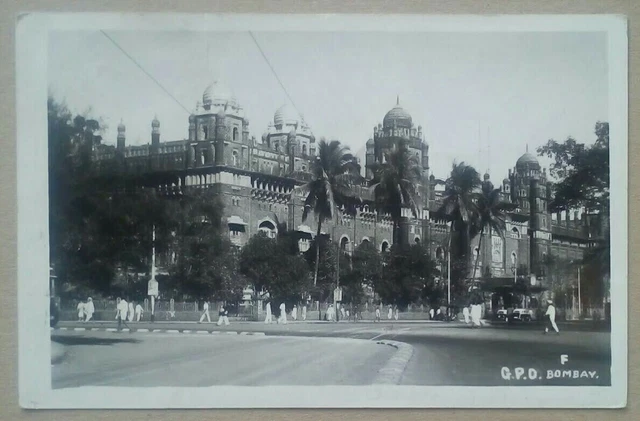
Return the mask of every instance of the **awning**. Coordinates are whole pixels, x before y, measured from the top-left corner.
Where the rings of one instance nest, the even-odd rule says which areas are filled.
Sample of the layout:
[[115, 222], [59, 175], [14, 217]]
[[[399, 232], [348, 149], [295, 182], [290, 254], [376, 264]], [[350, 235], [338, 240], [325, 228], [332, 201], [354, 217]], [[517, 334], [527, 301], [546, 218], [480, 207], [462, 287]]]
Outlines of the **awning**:
[[299, 225], [296, 230], [299, 232], [306, 233], [312, 235], [314, 235], [314, 233], [309, 226], [305, 225]]
[[244, 220], [243, 219], [235, 215], [233, 216], [228, 217], [228, 224], [240, 225], [247, 226], [248, 224], [244, 222]]

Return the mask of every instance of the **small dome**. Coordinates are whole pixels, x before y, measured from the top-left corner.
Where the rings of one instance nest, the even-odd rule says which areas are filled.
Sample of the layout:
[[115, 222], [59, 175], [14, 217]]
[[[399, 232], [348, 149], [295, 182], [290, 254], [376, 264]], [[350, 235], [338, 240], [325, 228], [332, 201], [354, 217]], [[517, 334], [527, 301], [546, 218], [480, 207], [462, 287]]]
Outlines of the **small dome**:
[[510, 182], [511, 181], [507, 178], [504, 178], [503, 180], [503, 184], [509, 184]]
[[118, 133], [125, 132], [126, 128], [122, 121], [121, 119], [121, 121], [117, 127], [117, 131], [120, 132]]
[[300, 123], [301, 119], [300, 115], [297, 112], [291, 105], [285, 104], [276, 111], [274, 115], [274, 123], [276, 126], [297, 125]]
[[532, 154], [528, 152], [527, 152], [521, 156], [517, 161], [516, 163], [516, 167], [519, 168], [529, 166], [536, 167], [540, 168], [540, 165], [536, 157]]
[[291, 140], [291, 139], [295, 140], [297, 136], [297, 134], [295, 128], [294, 128], [289, 132], [288, 137], [288, 139]]
[[487, 181], [490, 179], [490, 176], [488, 172], [484, 174], [484, 180]]
[[203, 94], [203, 105], [223, 106], [227, 104], [236, 105], [237, 103], [236, 99], [231, 89], [220, 81], [216, 81], [207, 86]]
[[315, 143], [316, 138], [315, 137], [313, 134], [310, 136], [310, 141], [311, 143]]
[[388, 112], [385, 116], [383, 120], [383, 126], [386, 128], [394, 126], [394, 122], [398, 127], [411, 128], [412, 126], [412, 117], [405, 109], [400, 106], [398, 97], [397, 105]]
[[158, 119], [157, 120], [157, 116], [156, 115], [152, 121], [152, 124], [151, 124], [153, 128], [157, 128], [160, 127], [160, 123]]
[[366, 143], [367, 146], [374, 146], [375, 142], [374, 142], [373, 138], [370, 138]]
[[266, 143], [266, 141], [268, 137], [268, 133], [264, 132], [266, 133], [263, 133], [262, 138], [263, 143]]

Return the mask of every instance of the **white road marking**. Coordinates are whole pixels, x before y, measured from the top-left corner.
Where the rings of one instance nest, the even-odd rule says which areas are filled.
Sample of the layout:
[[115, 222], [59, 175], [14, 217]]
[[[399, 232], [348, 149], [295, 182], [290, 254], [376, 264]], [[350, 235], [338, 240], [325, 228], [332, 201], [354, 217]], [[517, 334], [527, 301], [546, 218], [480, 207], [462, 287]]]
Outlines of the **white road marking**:
[[179, 331], [177, 330], [168, 330], [165, 332], [170, 333], [179, 333]]
[[115, 332], [118, 330], [115, 328], [107, 328], [106, 331], [109, 332]]
[[190, 333], [193, 331], [189, 330], [183, 330], [182, 334], [183, 333]]
[[83, 328], [76, 327], [75, 329], [74, 327], [74, 331], [84, 331], [87, 329]]
[[195, 333], [200, 334], [207, 334], [210, 332], [205, 330], [204, 330], [200, 330]]
[[149, 329], [137, 329], [137, 332], [149, 332]]

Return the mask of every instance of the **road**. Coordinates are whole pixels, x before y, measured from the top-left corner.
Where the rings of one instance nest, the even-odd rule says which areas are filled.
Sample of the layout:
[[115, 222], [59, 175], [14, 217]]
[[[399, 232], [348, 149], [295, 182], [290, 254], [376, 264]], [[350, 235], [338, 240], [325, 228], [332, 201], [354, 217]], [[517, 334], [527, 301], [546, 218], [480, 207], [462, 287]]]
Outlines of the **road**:
[[224, 385], [251, 386], [284, 385], [363, 385], [375, 383], [378, 372], [394, 353], [395, 349], [368, 341], [338, 338], [325, 338], [321, 339], [290, 337], [229, 335], [211, 335], [158, 333], [134, 334], [103, 332], [86, 333], [70, 332], [63, 335], [56, 335], [55, 341], [67, 347], [67, 355], [63, 362], [52, 367], [52, 385], [54, 389], [84, 386], [124, 386], [128, 387], [169, 386], [194, 387]]
[[[609, 332], [564, 331], [559, 335], [543, 335], [536, 326], [512, 327], [497, 325], [474, 329], [458, 323], [413, 323], [400, 321], [391, 323], [291, 323], [284, 325], [245, 322], [219, 327], [214, 324], [179, 323], [131, 324], [133, 329], [159, 329], [159, 333], [82, 331], [55, 331], [55, 336], [91, 337], [104, 334], [104, 340], [111, 339], [138, 341], [119, 343], [104, 353], [114, 356], [104, 357], [95, 345], [70, 346], [80, 351], [59, 367], [70, 366], [64, 369], [54, 366], [54, 386], [63, 387], [74, 385], [78, 376], [85, 376], [94, 385], [106, 371], [118, 373], [113, 380], [118, 384], [123, 381], [136, 385], [149, 384], [184, 386], [214, 384], [325, 384], [369, 384], [375, 381], [376, 373], [393, 354], [393, 347], [372, 346], [382, 340], [393, 340], [413, 345], [413, 354], [402, 374], [400, 385], [461, 385], [472, 386], [563, 385], [611, 385]], [[171, 365], [174, 375], [159, 378], [151, 373], [122, 378], [122, 370], [136, 371], [141, 357], [130, 355], [143, 355], [154, 362], [150, 367]], [[101, 329], [108, 325], [64, 323], [60, 326]], [[206, 329], [223, 335], [192, 333], [197, 329]], [[215, 375], [205, 376], [200, 369], [206, 366]], [[257, 337], [237, 334], [259, 332], [267, 336]], [[86, 366], [88, 362], [97, 368], [92, 373]], [[329, 372], [340, 372], [339, 376], [327, 377]], [[220, 357], [220, 346], [228, 357]], [[339, 344], [327, 339], [346, 341]], [[74, 371], [77, 364], [84, 371]], [[229, 344], [218, 342], [223, 337]], [[176, 333], [185, 329], [191, 333]], [[230, 336], [224, 332], [237, 332]], [[175, 333], [163, 333], [167, 329]], [[242, 361], [241, 367], [235, 361]]]

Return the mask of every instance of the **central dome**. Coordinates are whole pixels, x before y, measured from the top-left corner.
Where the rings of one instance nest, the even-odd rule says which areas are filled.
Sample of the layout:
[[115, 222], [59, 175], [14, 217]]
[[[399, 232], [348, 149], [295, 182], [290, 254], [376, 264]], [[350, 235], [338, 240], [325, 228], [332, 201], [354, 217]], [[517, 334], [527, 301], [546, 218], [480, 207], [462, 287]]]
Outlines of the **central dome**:
[[411, 128], [412, 126], [412, 117], [405, 109], [400, 106], [398, 97], [397, 105], [388, 112], [385, 116], [383, 120], [383, 126], [386, 128], [390, 128], [394, 126], [400, 127]]
[[299, 125], [301, 118], [295, 109], [289, 104], [285, 104], [276, 111], [274, 115], [274, 123], [276, 126]]
[[516, 165], [517, 168], [528, 167], [526, 166], [540, 168], [540, 165], [536, 157], [532, 154], [528, 152], [524, 154], [517, 160]]
[[236, 105], [237, 102], [232, 90], [226, 85], [219, 81], [216, 81], [207, 86], [203, 94], [203, 105], [208, 106], [212, 105], [215, 106], [222, 106], [227, 104]]

